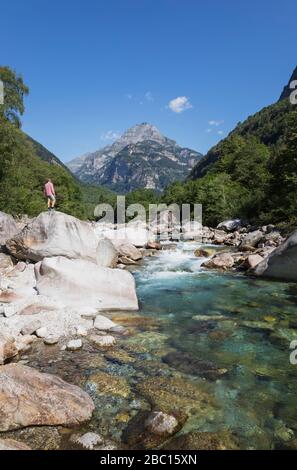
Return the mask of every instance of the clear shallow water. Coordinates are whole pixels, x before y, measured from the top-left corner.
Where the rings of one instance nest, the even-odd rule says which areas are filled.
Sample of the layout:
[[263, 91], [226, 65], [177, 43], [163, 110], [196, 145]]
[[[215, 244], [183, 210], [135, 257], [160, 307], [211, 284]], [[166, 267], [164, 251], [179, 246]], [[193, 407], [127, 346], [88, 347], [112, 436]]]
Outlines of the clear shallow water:
[[[143, 269], [136, 273], [139, 298], [142, 306], [141, 314], [162, 320], [158, 330], [168, 336], [166, 344], [179, 353], [180, 357], [174, 357], [171, 366], [193, 377], [204, 377], [194, 359], [211, 361], [220, 369], [228, 369], [227, 373], [210, 381], [209, 391], [216, 399], [216, 412], [202, 423], [197, 416], [189, 419], [185, 426], [188, 430], [217, 431], [227, 428], [237, 433], [240, 438], [241, 447], [270, 448], [283, 445], [297, 434], [297, 410], [296, 405], [297, 367], [289, 363], [289, 342], [297, 337], [297, 285], [252, 279], [244, 275], [213, 272], [201, 268], [202, 259], [194, 257], [195, 243], [179, 244], [176, 251], [165, 251], [153, 260], [149, 259]], [[192, 319], [196, 316], [204, 316], [200, 319]]]
[[[52, 373], [84, 388], [92, 397], [96, 407], [92, 420], [80, 428], [80, 432], [94, 431], [115, 442], [116, 448], [156, 448], [168, 445], [172, 448], [201, 448], [201, 436], [192, 433], [224, 433], [223, 447], [249, 449], [296, 448], [297, 424], [296, 392], [297, 386], [297, 367], [289, 364], [290, 341], [297, 338], [297, 285], [257, 280], [240, 274], [209, 271], [200, 267], [204, 259], [194, 257], [196, 243], [184, 243], [177, 246], [175, 251], [163, 251], [150, 258], [146, 258], [142, 266], [134, 272], [140, 304], [140, 312], [115, 312], [109, 316], [130, 330], [128, 336], [117, 335], [117, 347], [103, 351], [97, 349], [85, 338], [83, 350], [75, 352], [61, 351], [60, 346], [44, 347], [42, 343], [36, 344], [26, 358], [27, 364], [45, 372]], [[145, 413], [151, 410], [160, 410], [177, 416], [182, 426], [177, 436], [194, 436], [189, 443], [148, 438], [139, 431], [139, 421], [143, 422]], [[35, 428], [13, 433], [13, 437], [18, 438], [35, 448], [72, 448], [69, 439], [74, 430]], [[217, 447], [211, 444], [206, 436], [207, 448]]]

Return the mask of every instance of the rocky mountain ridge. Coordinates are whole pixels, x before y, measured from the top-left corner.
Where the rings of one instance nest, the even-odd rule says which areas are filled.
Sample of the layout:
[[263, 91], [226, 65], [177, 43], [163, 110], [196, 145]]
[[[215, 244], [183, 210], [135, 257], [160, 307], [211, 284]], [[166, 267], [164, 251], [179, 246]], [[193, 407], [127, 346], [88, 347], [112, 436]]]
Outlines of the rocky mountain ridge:
[[111, 145], [95, 152], [86, 154], [71, 161], [67, 166], [81, 181], [105, 186], [117, 191], [126, 192], [139, 188], [154, 189], [161, 192], [171, 180], [183, 180], [202, 156], [199, 152], [186, 148], [182, 148], [173, 140], [163, 136], [155, 126], [147, 123], [141, 123], [129, 129]]

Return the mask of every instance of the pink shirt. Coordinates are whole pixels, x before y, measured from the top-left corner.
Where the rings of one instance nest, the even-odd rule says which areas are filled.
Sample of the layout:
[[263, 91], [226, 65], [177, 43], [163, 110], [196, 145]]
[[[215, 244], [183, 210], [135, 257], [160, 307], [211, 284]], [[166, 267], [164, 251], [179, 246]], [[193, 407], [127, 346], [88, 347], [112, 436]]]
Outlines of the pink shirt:
[[46, 196], [55, 196], [55, 192], [54, 187], [52, 183], [53, 182], [47, 182], [44, 187], [44, 192]]

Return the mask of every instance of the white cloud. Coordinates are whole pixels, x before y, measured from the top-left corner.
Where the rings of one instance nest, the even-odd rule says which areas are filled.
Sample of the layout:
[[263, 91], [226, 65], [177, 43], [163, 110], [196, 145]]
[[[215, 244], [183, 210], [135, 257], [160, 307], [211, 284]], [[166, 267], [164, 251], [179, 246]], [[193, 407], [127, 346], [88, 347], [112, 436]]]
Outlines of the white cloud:
[[109, 130], [101, 135], [101, 140], [106, 141], [110, 141], [115, 140], [120, 137], [121, 134], [117, 131]]
[[207, 133], [211, 133], [212, 131], [212, 129], [210, 128], [208, 128], [204, 131]]
[[185, 96], [181, 96], [171, 100], [168, 105], [169, 108], [175, 113], [180, 113], [188, 109], [194, 108], [193, 107], [189, 100], [190, 99]]
[[125, 94], [125, 98], [129, 100], [132, 100], [133, 96], [132, 94], [128, 93], [129, 94]]
[[215, 126], [217, 127], [223, 124], [224, 122], [224, 120], [211, 120], [207, 123], [211, 126]]
[[219, 130], [218, 133], [218, 135], [222, 135], [225, 133], [221, 130]]

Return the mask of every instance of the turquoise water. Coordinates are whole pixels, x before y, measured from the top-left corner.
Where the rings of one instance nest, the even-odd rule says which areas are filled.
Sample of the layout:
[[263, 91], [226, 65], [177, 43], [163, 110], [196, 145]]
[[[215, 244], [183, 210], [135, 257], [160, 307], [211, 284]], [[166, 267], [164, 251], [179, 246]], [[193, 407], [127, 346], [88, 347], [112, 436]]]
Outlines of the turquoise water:
[[[271, 448], [285, 446], [297, 432], [297, 411], [296, 404], [297, 366], [289, 364], [290, 341], [297, 338], [297, 285], [258, 280], [240, 274], [211, 272], [200, 267], [203, 259], [194, 257], [195, 243], [178, 244], [176, 251], [165, 251], [154, 259], [147, 260], [143, 269], [135, 273], [141, 305], [141, 314], [160, 320], [158, 331], [167, 335], [165, 346], [171, 348], [173, 354], [164, 361], [174, 369], [190, 377], [204, 380], [209, 386], [208, 391], [216, 400], [215, 410], [209, 418], [194, 416], [187, 421], [184, 430], [217, 431], [227, 429], [238, 434], [242, 448]], [[211, 361], [214, 373], [205, 372], [206, 361]], [[228, 370], [221, 375], [214, 372], [216, 368]], [[197, 319], [192, 317], [204, 315]]]
[[[188, 242], [177, 245], [175, 250], [162, 251], [144, 261], [134, 272], [140, 304], [140, 312], [112, 312], [109, 317], [125, 327], [128, 334], [116, 334], [116, 346], [108, 350], [97, 349], [87, 337], [83, 339], [83, 348], [77, 352], [61, 351], [60, 345], [48, 347], [37, 341], [25, 359], [27, 364], [42, 371], [54, 374], [85, 389], [94, 400], [95, 410], [91, 421], [80, 427], [79, 432], [94, 431], [105, 437], [118, 449], [133, 448], [164, 448], [183, 449], [218, 448], [211, 436], [223, 436], [224, 448], [261, 449], [296, 448], [297, 426], [296, 392], [297, 388], [297, 366], [289, 364], [290, 342], [297, 338], [297, 285], [252, 279], [242, 274], [210, 271], [201, 268], [203, 260], [194, 256], [198, 244]], [[57, 429], [53, 435], [39, 428], [16, 431], [13, 436], [37, 448], [73, 448], [70, 439], [73, 429]], [[169, 441], [163, 437], [147, 436], [142, 427], [146, 414], [152, 410], [159, 410], [176, 416], [180, 424], [179, 433]]]

